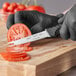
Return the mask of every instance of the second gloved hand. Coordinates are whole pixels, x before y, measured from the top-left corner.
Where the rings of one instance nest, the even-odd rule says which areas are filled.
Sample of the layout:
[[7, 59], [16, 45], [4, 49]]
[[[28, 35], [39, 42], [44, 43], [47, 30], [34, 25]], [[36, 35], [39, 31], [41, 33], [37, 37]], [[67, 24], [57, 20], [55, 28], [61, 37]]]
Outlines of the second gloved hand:
[[66, 39], [70, 39], [76, 41], [76, 3], [65, 15], [65, 16], [59, 19], [58, 22], [59, 23], [63, 24], [61, 25], [60, 34], [62, 38], [68, 40]]
[[35, 11], [19, 11], [14, 14], [9, 15], [7, 21], [7, 27], [8, 29], [14, 24], [18, 23], [22, 23], [28, 26], [31, 31], [33, 34], [36, 33], [40, 32], [46, 29], [47, 28], [55, 26], [59, 23], [58, 22], [59, 17], [45, 14]]

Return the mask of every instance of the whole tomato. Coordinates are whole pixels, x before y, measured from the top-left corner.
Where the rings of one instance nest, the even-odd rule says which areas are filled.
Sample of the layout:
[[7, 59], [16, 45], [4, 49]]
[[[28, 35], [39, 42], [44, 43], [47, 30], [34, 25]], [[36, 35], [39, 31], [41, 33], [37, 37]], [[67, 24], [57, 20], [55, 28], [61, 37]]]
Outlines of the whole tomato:
[[17, 8], [14, 10], [14, 12], [21, 11], [21, 9]]
[[22, 4], [19, 4], [18, 7], [20, 10], [25, 10], [26, 8], [26, 6]]
[[18, 4], [14, 2], [10, 4], [12, 5], [11, 6], [15, 7], [14, 8], [14, 9], [17, 8]]
[[27, 9], [24, 10], [31, 10], [29, 11], [34, 10], [41, 12], [41, 13], [45, 13], [45, 9], [41, 6], [37, 6], [33, 5], [32, 6], [28, 6]]
[[14, 8], [11, 4], [8, 8], [9, 13], [10, 12], [14, 12]]
[[2, 7], [4, 8], [2, 9], [6, 12], [8, 12], [8, 8], [10, 5], [10, 3], [9, 2], [5, 2]]

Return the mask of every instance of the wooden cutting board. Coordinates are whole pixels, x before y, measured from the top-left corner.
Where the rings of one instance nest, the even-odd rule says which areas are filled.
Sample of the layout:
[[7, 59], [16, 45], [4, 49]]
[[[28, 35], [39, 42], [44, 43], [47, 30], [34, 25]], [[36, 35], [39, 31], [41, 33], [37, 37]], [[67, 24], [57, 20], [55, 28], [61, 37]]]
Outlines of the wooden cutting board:
[[[31, 55], [31, 59], [27, 61], [19, 62], [11, 62], [5, 61], [0, 55], [0, 76], [55, 76], [67, 70], [73, 66], [75, 66], [76, 64], [76, 42], [74, 41], [68, 40], [64, 40], [60, 38], [55, 38], [51, 39], [45, 39], [37, 41], [32, 43], [31, 45], [33, 48], [34, 49], [30, 52], [27, 53], [30, 55]], [[6, 37], [8, 35], [6, 34], [7, 32], [6, 27], [3, 25], [4, 26], [0, 26], [0, 51], [5, 51], [4, 43], [5, 45], [7, 41]]]

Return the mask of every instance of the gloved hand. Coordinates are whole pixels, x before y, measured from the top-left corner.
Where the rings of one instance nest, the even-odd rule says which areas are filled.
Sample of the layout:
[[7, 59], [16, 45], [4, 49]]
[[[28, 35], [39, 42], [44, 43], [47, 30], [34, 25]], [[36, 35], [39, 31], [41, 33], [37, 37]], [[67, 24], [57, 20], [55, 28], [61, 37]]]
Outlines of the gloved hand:
[[33, 34], [39, 32], [40, 32], [46, 29], [47, 28], [55, 26], [58, 24], [58, 20], [60, 16], [59, 17], [45, 14], [35, 11], [19, 11], [14, 14], [9, 15], [8, 19], [7, 20], [7, 26], [8, 30], [13, 24], [19, 23], [23, 23], [28, 26], [31, 31]]
[[67, 40], [68, 39], [70, 38], [72, 40], [76, 40], [76, 4], [64, 15], [66, 16], [64, 16], [58, 20], [58, 23], [63, 25], [61, 25], [60, 33], [61, 37]]

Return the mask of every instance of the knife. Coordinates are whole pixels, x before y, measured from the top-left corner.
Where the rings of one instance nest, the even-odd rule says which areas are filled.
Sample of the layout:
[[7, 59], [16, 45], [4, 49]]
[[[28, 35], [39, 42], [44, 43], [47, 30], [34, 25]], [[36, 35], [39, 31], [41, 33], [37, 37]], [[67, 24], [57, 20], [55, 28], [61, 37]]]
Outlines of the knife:
[[46, 29], [43, 31], [32, 35], [27, 37], [22, 38], [18, 40], [13, 41], [8, 43], [10, 45], [18, 45], [26, 43], [35, 41], [49, 37], [52, 38], [52, 37], [56, 37], [60, 35], [59, 30], [61, 26], [59, 25], [57, 25], [54, 27]]

